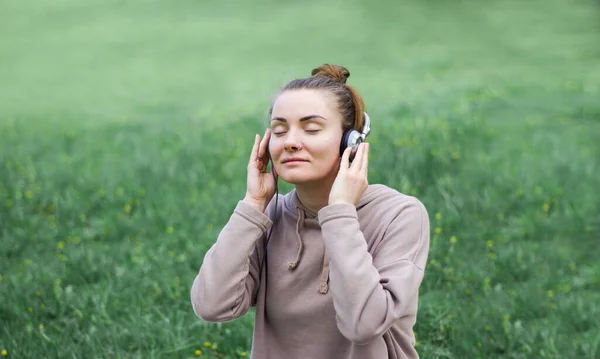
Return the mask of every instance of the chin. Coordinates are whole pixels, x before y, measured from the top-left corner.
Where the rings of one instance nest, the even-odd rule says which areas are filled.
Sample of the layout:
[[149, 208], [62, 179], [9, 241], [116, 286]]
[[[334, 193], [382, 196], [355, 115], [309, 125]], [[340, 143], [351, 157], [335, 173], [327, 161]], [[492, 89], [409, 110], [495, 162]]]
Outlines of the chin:
[[289, 173], [292, 171], [286, 171], [286, 173], [283, 173], [279, 175], [280, 178], [286, 182], [291, 184], [296, 185], [306, 184], [318, 181], [320, 180], [320, 178], [316, 176], [311, 176], [310, 174], [294, 173]]
[[279, 178], [288, 183], [295, 185], [311, 184], [316, 183], [320, 183], [327, 180], [329, 173], [324, 173], [324, 171], [317, 172], [317, 171], [298, 168], [292, 169], [282, 169], [279, 174]]

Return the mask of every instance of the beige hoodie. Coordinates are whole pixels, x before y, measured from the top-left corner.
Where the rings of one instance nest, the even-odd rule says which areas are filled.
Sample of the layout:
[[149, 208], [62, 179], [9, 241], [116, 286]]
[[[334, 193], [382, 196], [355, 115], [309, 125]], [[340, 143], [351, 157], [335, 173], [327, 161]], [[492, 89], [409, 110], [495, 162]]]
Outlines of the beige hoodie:
[[[419, 289], [428, 255], [430, 234], [428, 213], [420, 201], [385, 186], [369, 185], [357, 206], [338, 204], [325, 207], [313, 214], [299, 202], [295, 190], [278, 197], [277, 218], [273, 218], [274, 199], [263, 213], [240, 201], [214, 244], [208, 251], [191, 289], [191, 301], [196, 315], [209, 322], [225, 322], [241, 317], [253, 306], [256, 311], [251, 357], [255, 359], [331, 359], [336, 358], [353, 359], [418, 358], [413, 329], [416, 319]], [[265, 287], [265, 269], [259, 282], [258, 273], [266, 235], [273, 224], [273, 230], [267, 251], [267, 282]]]

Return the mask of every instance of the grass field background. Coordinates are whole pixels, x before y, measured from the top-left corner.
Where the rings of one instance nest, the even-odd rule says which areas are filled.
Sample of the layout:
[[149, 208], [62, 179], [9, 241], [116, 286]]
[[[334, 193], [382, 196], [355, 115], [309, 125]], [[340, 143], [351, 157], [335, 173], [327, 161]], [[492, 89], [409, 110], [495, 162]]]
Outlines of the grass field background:
[[427, 206], [431, 221], [431, 250], [422, 287], [416, 333], [421, 358], [600, 358], [600, 96], [600, 10], [593, 0], [503, 1], [256, 1], [249, 3], [225, 1], [27, 1], [7, 0], [0, 2], [0, 354], [8, 358], [236, 358], [250, 356], [253, 313], [233, 322], [220, 325], [201, 322], [192, 311], [188, 292], [204, 256], [245, 191], [245, 169], [254, 134], [264, 132], [266, 110], [278, 88], [293, 78], [309, 75], [312, 68], [327, 62], [344, 65], [352, 72], [349, 82], [361, 92], [372, 119], [370, 183], [383, 183], [417, 197]]

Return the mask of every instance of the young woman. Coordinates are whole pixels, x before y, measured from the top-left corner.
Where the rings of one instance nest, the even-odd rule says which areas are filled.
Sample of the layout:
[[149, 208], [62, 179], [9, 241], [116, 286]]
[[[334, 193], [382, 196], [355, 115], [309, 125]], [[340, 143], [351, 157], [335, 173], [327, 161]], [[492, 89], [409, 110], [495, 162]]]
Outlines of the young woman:
[[[256, 134], [248, 165], [247, 191], [205, 257], [191, 288], [191, 299], [195, 315], [209, 322], [231, 321], [247, 313], [250, 307], [256, 308], [251, 358], [356, 359], [417, 358], [413, 328], [418, 308], [418, 291], [423, 278], [429, 250], [429, 216], [423, 204], [417, 199], [380, 184], [368, 184], [368, 143], [362, 142], [355, 152], [347, 144], [345, 133], [352, 129], [362, 132], [368, 119], [361, 96], [345, 82], [350, 73], [342, 66], [324, 65], [313, 70], [311, 77], [290, 81], [277, 96], [270, 111], [270, 126], [262, 139]], [[278, 177], [296, 186], [289, 194], [274, 196]], [[269, 160], [272, 164], [271, 171], [267, 172]]]

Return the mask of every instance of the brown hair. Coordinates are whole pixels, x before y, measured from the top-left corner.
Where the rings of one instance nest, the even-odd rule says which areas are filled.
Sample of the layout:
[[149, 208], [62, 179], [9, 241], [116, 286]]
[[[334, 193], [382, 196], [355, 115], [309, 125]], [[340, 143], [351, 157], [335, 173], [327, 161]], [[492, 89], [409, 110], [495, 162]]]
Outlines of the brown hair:
[[[337, 100], [338, 107], [343, 119], [343, 130], [354, 129], [362, 131], [364, 123], [364, 102], [356, 90], [350, 86], [346, 84], [346, 79], [350, 76], [350, 72], [345, 67], [336, 65], [324, 64], [312, 70], [311, 77], [292, 80], [281, 89], [281, 93], [287, 90], [312, 89], [324, 90], [334, 95]], [[269, 112], [272, 113], [272, 106]]]

